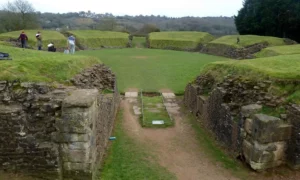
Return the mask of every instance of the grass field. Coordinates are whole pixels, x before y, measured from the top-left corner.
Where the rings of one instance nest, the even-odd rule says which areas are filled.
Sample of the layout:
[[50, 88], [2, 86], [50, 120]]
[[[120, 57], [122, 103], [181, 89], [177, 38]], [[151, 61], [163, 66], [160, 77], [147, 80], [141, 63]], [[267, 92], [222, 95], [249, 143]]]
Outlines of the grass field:
[[[40, 30], [42, 36], [43, 47], [43, 50], [47, 50], [47, 45], [52, 41], [57, 48], [62, 48], [67, 46], [67, 41], [66, 37], [59, 32], [55, 31], [47, 30]], [[24, 31], [28, 37], [28, 45], [33, 48], [36, 49], [37, 49], [37, 42], [35, 36], [35, 35], [39, 30], [26, 30]], [[21, 32], [22, 31], [14, 31], [12, 32], [11, 32], [0, 34], [0, 40], [5, 41], [10, 39], [14, 39], [16, 40], [19, 36]]]
[[134, 88], [143, 89], [144, 92], [157, 92], [161, 89], [168, 88], [179, 94], [183, 94], [187, 83], [193, 81], [196, 76], [198, 76], [205, 65], [211, 62], [229, 60], [226, 58], [196, 53], [151, 49], [104, 49], [106, 50], [94, 51], [80, 51], [78, 54], [94, 56], [99, 58], [116, 73], [118, 81], [118, 87], [121, 92], [125, 92], [129, 88]]
[[214, 38], [213, 36], [208, 33], [202, 32], [189, 31], [179, 32], [175, 32], [169, 31], [171, 32], [154, 32], [149, 34], [149, 40], [150, 46], [151, 48], [164, 49], [169, 49], [188, 50], [192, 50], [197, 49], [197, 47], [201, 44], [207, 43], [213, 40]]
[[0, 60], [0, 80], [14, 80], [18, 79], [22, 81], [39, 82], [55, 82], [66, 83], [69, 79], [82, 70], [95, 64], [102, 63], [99, 59], [94, 57], [66, 55], [62, 53], [56, 53], [39, 51], [27, 49], [23, 50], [24, 49], [0, 45], [1, 52], [8, 52], [13, 60]]
[[100, 179], [107, 180], [172, 180], [176, 179], [176, 177], [158, 164], [154, 161], [150, 151], [148, 145], [140, 144], [136, 141], [128, 136], [122, 126], [122, 118], [123, 114], [121, 110], [118, 114], [116, 121], [116, 125], [114, 130], [113, 135], [117, 137], [117, 140], [112, 142], [113, 143], [108, 152], [108, 157], [105, 161], [104, 166], [100, 169], [102, 169], [101, 174], [102, 174]]
[[296, 54], [300, 54], [300, 45], [287, 45], [285, 46], [279, 46], [269, 47], [264, 49], [258, 53], [255, 54], [256, 57], [267, 57], [281, 55], [287, 55]]
[[134, 48], [145, 48], [146, 46], [146, 37], [133, 37], [132, 46]]
[[[174, 124], [174, 123], [170, 118], [164, 106], [163, 101], [161, 96], [155, 96], [151, 97], [143, 96], [144, 112], [144, 117], [141, 122], [143, 127], [159, 128], [163, 128], [173, 126]], [[163, 120], [164, 122], [164, 124], [160, 125], [153, 125], [152, 122], [154, 120]]]
[[73, 34], [76, 38], [76, 44], [80, 46], [88, 49], [89, 48], [93, 48], [97, 49], [104, 47], [108, 48], [110, 47], [114, 48], [119, 47], [126, 47], [128, 42], [128, 36], [130, 36], [126, 33], [118, 32], [107, 31], [89, 30], [76, 30], [72, 31], [68, 31], [68, 33]]
[[[231, 47], [240, 48], [258, 43], [267, 42], [269, 43], [269, 46], [276, 46], [285, 45], [285, 43], [283, 39], [281, 38], [266, 36], [248, 35], [226, 35], [228, 36], [223, 36], [210, 42], [209, 44], [217, 44], [226, 45]], [[237, 37], [241, 38], [240, 39], [240, 43], [238, 45], [237, 42]]]

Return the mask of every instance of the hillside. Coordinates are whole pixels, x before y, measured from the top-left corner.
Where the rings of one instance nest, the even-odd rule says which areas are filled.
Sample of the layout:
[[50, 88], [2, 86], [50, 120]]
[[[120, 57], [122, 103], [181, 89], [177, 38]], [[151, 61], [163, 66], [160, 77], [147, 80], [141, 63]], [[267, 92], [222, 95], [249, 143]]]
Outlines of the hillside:
[[[57, 48], [62, 48], [66, 47], [67, 43], [66, 38], [64, 35], [59, 32], [50, 30], [26, 30], [24, 31], [28, 37], [28, 44], [29, 48], [37, 49], [37, 44], [36, 46], [37, 41], [35, 37], [37, 31], [40, 31], [41, 33], [43, 45], [43, 50], [47, 50], [47, 45], [52, 41]], [[10, 42], [14, 45], [16, 45], [17, 42], [16, 41], [19, 36], [21, 32], [22, 31], [14, 31], [12, 32], [4, 33], [0, 34], [0, 41], [5, 41]]]
[[66, 55], [62, 53], [57, 53], [38, 51], [34, 50], [17, 48], [0, 45], [1, 52], [9, 53], [13, 60], [0, 60], [0, 80], [15, 80], [17, 79], [22, 81], [37, 82], [53, 82], [68, 83], [68, 80], [78, 73], [84, 69], [93, 65], [103, 63], [98, 59], [93, 57], [73, 55]]

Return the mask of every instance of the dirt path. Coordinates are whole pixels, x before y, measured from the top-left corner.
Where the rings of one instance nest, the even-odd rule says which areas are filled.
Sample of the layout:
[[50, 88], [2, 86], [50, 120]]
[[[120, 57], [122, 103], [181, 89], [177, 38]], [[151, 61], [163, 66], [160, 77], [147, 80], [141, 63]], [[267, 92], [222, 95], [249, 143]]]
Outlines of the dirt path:
[[126, 99], [121, 101], [121, 107], [124, 111], [124, 126], [129, 135], [140, 142], [150, 144], [161, 166], [166, 167], [171, 172], [175, 174], [179, 180], [232, 180], [236, 179], [228, 172], [212, 163], [202, 150], [196, 139], [196, 136], [194, 130], [185, 118], [178, 112], [174, 117], [176, 126], [174, 128], [160, 129], [146, 129], [141, 127], [138, 121], [138, 117], [133, 114], [132, 109], [132, 103], [134, 103], [134, 99]]

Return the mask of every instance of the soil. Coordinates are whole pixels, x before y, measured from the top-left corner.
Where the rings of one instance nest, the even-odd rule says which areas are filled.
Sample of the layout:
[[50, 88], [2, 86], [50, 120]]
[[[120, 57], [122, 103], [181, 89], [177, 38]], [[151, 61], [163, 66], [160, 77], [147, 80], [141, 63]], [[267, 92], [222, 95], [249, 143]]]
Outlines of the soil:
[[[225, 169], [219, 164], [215, 163], [209, 155], [206, 155], [204, 150], [199, 142], [196, 138], [196, 134], [191, 124], [185, 114], [180, 110], [179, 106], [169, 109], [169, 112], [175, 121], [175, 126], [171, 128], [161, 129], [142, 128], [139, 123], [138, 116], [134, 115], [132, 111], [132, 106], [137, 104], [137, 100], [133, 98], [129, 99], [121, 100], [121, 107], [124, 111], [123, 122], [124, 128], [128, 135], [142, 144], [146, 144], [150, 145], [152, 153], [153, 153], [160, 165], [168, 169], [171, 173], [175, 174], [178, 180], [234, 180], [239, 179], [229, 172], [231, 171]], [[282, 167], [264, 172], [258, 173], [251, 170], [248, 171], [243, 179], [252, 180], [300, 180], [300, 172], [291, 170], [285, 167]], [[180, 104], [177, 99], [177, 105]]]
[[221, 167], [215, 164], [205, 155], [197, 141], [196, 136], [190, 123], [178, 112], [174, 117], [176, 126], [172, 128], [162, 129], [146, 129], [141, 127], [138, 121], [138, 117], [132, 114], [132, 105], [128, 99], [121, 101], [121, 107], [124, 111], [124, 120], [123, 120], [125, 129], [131, 137], [142, 143], [151, 144], [152, 149], [151, 149], [158, 160], [160, 165], [166, 168], [171, 172], [176, 175], [179, 180], [233, 180], [238, 179], [234, 177], [227, 171]]

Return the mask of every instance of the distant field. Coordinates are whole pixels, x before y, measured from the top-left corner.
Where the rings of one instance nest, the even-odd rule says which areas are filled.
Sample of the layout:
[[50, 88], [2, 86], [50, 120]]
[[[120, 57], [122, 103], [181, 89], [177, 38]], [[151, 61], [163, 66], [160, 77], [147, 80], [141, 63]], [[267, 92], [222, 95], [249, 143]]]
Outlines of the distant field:
[[258, 57], [265, 57], [281, 55], [287, 55], [296, 54], [300, 54], [300, 45], [288, 45], [284, 46], [279, 46], [269, 47], [264, 49], [258, 53], [255, 54], [257, 58]]
[[[247, 35], [229, 35], [227, 36], [223, 36], [210, 42], [209, 44], [215, 44], [226, 45], [231, 47], [240, 48], [258, 43], [267, 42], [268, 42], [270, 46], [276, 46], [285, 45], [285, 43], [283, 39], [281, 38], [266, 36]], [[237, 44], [237, 37], [241, 38], [239, 44]]]
[[56, 53], [39, 51], [27, 49], [23, 50], [24, 49], [0, 45], [1, 52], [8, 52], [13, 60], [0, 60], [0, 80], [14, 80], [18, 79], [22, 81], [39, 82], [57, 82], [64, 83], [76, 74], [80, 72], [84, 69], [93, 65], [101, 63], [101, 61], [94, 57], [90, 57], [74, 55], [66, 55], [62, 53]]
[[[35, 36], [37, 32], [38, 31], [40, 31], [42, 36], [43, 48], [45, 50], [47, 50], [47, 45], [51, 42], [53, 42], [56, 47], [59, 48], [63, 48], [67, 46], [67, 40], [65, 36], [59, 32], [55, 31], [48, 30], [24, 30], [25, 34], [27, 35], [29, 40], [28, 43], [29, 46], [35, 49], [37, 49], [37, 45], [36, 44], [37, 42]], [[16, 40], [19, 36], [21, 32], [22, 31], [15, 31], [11, 32], [5, 33], [0, 34], [0, 41], [6, 41], [12, 39]]]
[[208, 33], [202, 32], [187, 31], [181, 32], [175, 32], [169, 31], [171, 32], [158, 32], [150, 33], [149, 36], [149, 43], [151, 48], [164, 49], [188, 50], [196, 50], [199, 45], [210, 42], [214, 39], [214, 37]]
[[187, 83], [193, 81], [196, 76], [199, 75], [205, 65], [212, 62], [230, 60], [226, 58], [220, 57], [197, 53], [193, 53], [176, 51], [152, 49], [132, 49], [106, 49], [95, 51], [80, 51], [78, 54], [94, 56], [99, 58], [116, 73], [118, 82], [119, 89], [122, 93], [128, 88], [136, 88], [143, 89], [144, 92], [157, 92], [163, 88], [168, 88], [179, 94], [183, 94], [185, 87]]
[[126, 33], [118, 32], [107, 31], [89, 30], [76, 30], [72, 31], [68, 31], [68, 33], [73, 34], [76, 38], [76, 44], [86, 49], [99, 49], [104, 47], [109, 48], [126, 47], [128, 42], [128, 36], [130, 36]]

